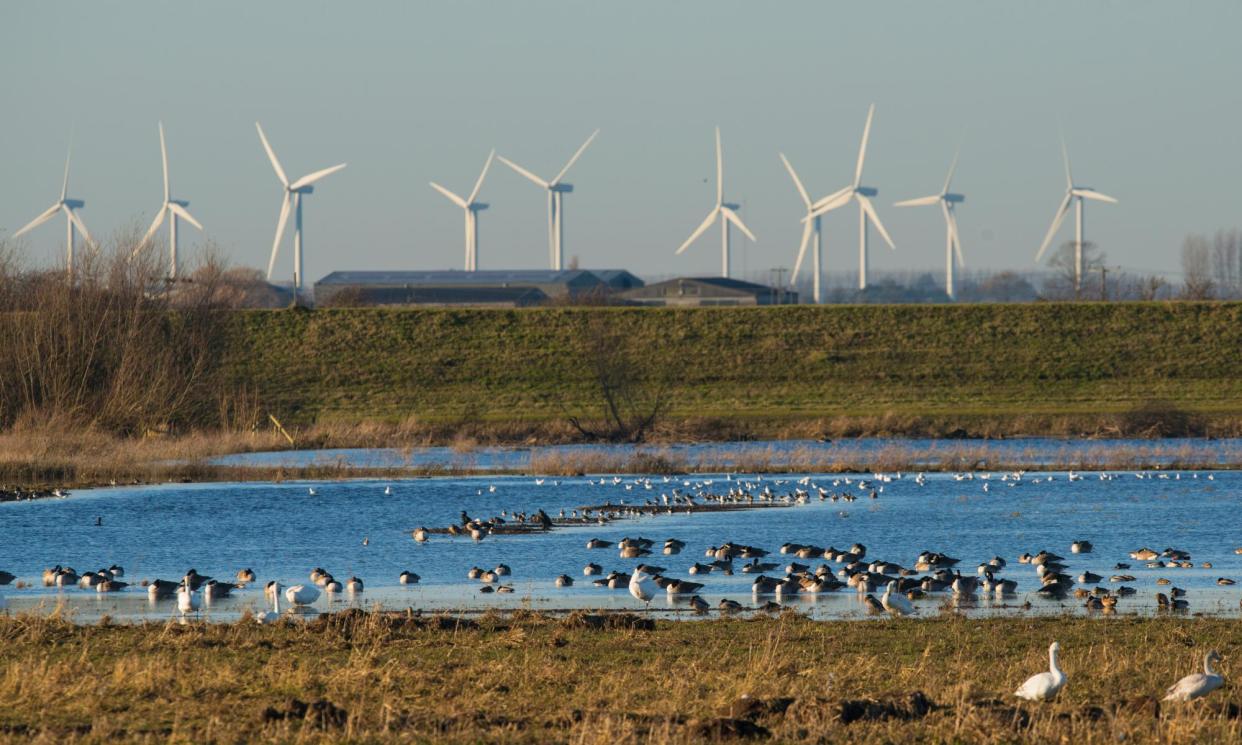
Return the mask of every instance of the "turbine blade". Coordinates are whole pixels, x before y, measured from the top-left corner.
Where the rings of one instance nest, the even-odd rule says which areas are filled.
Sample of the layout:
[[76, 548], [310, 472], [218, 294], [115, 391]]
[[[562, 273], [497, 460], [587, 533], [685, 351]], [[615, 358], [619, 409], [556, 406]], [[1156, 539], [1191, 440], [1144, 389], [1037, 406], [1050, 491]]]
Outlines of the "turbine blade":
[[1092, 189], [1074, 189], [1072, 193], [1076, 196], [1092, 200], [1114, 204], [1119, 203], [1117, 199]]
[[790, 282], [791, 286], [795, 283], [799, 275], [806, 251], [813, 229], [813, 220], [805, 220], [800, 246], [794, 268], [791, 274]]
[[62, 185], [62, 190], [60, 198], [62, 202], [67, 198], [67, 190], [69, 178], [71, 155], [71, 147], [67, 154]]
[[[289, 182], [284, 171], [268, 141], [260, 124], [256, 121], [256, 127], [262, 143], [276, 174], [283, 185], [289, 188]], [[270, 278], [270, 270], [269, 272], [269, 280]]]
[[551, 184], [559, 184], [570, 169], [585, 151], [599, 133], [600, 129], [596, 129], [579, 148], [552, 181]]
[[62, 205], [63, 209], [84, 239], [94, 252], [98, 253], [99, 249], [83, 222], [73, 209]]
[[946, 206], [946, 212], [949, 222], [954, 248], [955, 255], [959, 266], [964, 267], [965, 263], [961, 248], [960, 235], [954, 210], [950, 207]]
[[698, 238], [709, 228], [716, 218], [718, 213], [721, 211], [721, 207], [715, 206], [709, 213], [702, 223], [697, 227], [686, 241], [674, 253], [678, 255], [682, 253]]
[[495, 155], [494, 147], [490, 153], [480, 174], [469, 196], [466, 201], [471, 204], [474, 202], [480, 191], [486, 175], [489, 169]]
[[159, 208], [155, 217], [148, 230], [144, 235], [138, 247], [136, 247], [131, 257], [137, 254], [142, 245], [148, 242], [162, 224], [165, 218], [168, 207], [168, 203], [166, 203]]
[[180, 218], [185, 220], [201, 231], [203, 228], [201, 224], [183, 207], [175, 202], [170, 202], [168, 206], [169, 209]]
[[887, 231], [882, 224], [870, 200], [861, 194], [857, 194], [857, 199], [869, 218], [891, 249], [895, 251], [895, 246]]
[[273, 274], [275, 261], [291, 208], [290, 194], [287, 190], [283, 197], [282, 204], [271, 254], [267, 274], [267, 279], [270, 283]]
[[726, 207], [722, 207], [722, 211], [726, 219], [737, 227], [753, 242], [757, 242], [757, 238], [743, 222], [739, 216], [731, 209]]
[[942, 193], [948, 193], [950, 186], [958, 161], [960, 154], [960, 146], [957, 152], [956, 151], [945, 181]]
[[808, 210], [812, 207], [812, 202], [807, 191], [798, 176], [795, 170], [789, 161], [783, 153], [777, 153], [791, 177]]
[[12, 234], [12, 238], [17, 238], [48, 221], [60, 211], [61, 207], [61, 202], [57, 202], [33, 220]]
[[894, 206], [904, 207], [915, 206], [924, 206], [934, 204], [941, 201], [942, 195], [938, 194], [912, 199], [906, 200], [894, 203]]
[[856, 193], [848, 187], [820, 201], [803, 219], [807, 221], [848, 204], [850, 200]]
[[1055, 215], [1051, 225], [1035, 257], [1035, 263], [1039, 262], [1066, 215], [1073, 197], [1072, 192], [1067, 192]]
[[302, 177], [288, 187], [291, 190], [296, 190], [312, 184], [331, 174], [346, 168], [347, 164], [343, 163], [327, 168], [323, 169]]
[[719, 125], [715, 129], [716, 155], [716, 201], [719, 206], [723, 201], [723, 164], [721, 138]]
[[159, 122], [159, 130], [163, 172], [164, 202], [167, 203], [170, 198], [170, 188], [169, 169], [164, 129], [161, 122]]
[[455, 204], [464, 209], [468, 207], [470, 203], [446, 188], [434, 182], [429, 182], [431, 187], [439, 192]]
[[496, 159], [503, 163], [519, 174], [538, 185], [546, 189], [551, 187], [551, 183], [545, 181], [526, 169], [520, 166], [503, 156], [496, 156]]
[[1060, 133], [1061, 144], [1063, 153], [1063, 158], [1067, 181], [1067, 188], [1073, 189], [1073, 183], [1071, 166], [1063, 130]]
[[860, 147], [856, 168], [855, 178], [853, 184], [855, 188], [861, 183], [861, 179], [869, 136], [876, 104], [872, 103], [869, 108], [868, 114]]

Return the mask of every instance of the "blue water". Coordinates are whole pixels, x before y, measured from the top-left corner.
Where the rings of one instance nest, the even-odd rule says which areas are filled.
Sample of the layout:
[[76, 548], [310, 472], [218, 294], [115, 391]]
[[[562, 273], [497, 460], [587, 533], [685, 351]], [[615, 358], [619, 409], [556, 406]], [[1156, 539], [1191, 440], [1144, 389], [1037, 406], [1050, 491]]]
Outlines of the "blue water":
[[[83, 571], [119, 564], [126, 568], [125, 580], [178, 579], [188, 568], [229, 581], [241, 567], [254, 567], [259, 583], [212, 607], [207, 616], [225, 621], [262, 606], [263, 582], [304, 583], [311, 568], [322, 565], [341, 580], [356, 574], [368, 587], [357, 596], [322, 597], [314, 606], [319, 611], [350, 605], [424, 609], [612, 607], [642, 609], [626, 592], [594, 588], [581, 573], [588, 560], [627, 572], [641, 561], [666, 567], [669, 575], [706, 583], [700, 594], [714, 606], [724, 596], [751, 605], [751, 574], [690, 576], [685, 571], [708, 547], [731, 541], [767, 548], [782, 565], [796, 559], [776, 553], [782, 542], [796, 542], [844, 548], [857, 541], [867, 545], [868, 556], [912, 566], [919, 551], [937, 550], [962, 559], [959, 569], [972, 575], [977, 564], [999, 554], [1010, 562], [1004, 576], [1019, 580], [1019, 595], [1000, 606], [982, 598], [967, 613], [1025, 612], [1015, 606], [1031, 598], [1035, 612], [1081, 611], [1080, 601], [1049, 602], [1028, 594], [1039, 586], [1031, 567], [1017, 563], [1018, 554], [1047, 549], [1068, 557], [1071, 575], [1088, 569], [1108, 577], [1116, 561], [1132, 563], [1138, 596], [1122, 599], [1120, 612], [1147, 612], [1153, 607], [1157, 576], [1187, 590], [1192, 612], [1231, 613], [1237, 609], [1242, 588], [1217, 587], [1216, 577], [1242, 578], [1238, 510], [1242, 500], [1242, 472], [1136, 476], [1126, 472], [1104, 481], [1092, 472], [1073, 482], [1063, 473], [1026, 475], [1020, 482], [1002, 481], [999, 473], [962, 482], [947, 474], [929, 475], [923, 486], [909, 473], [885, 483], [879, 497], [726, 513], [674, 514], [618, 520], [602, 526], [563, 528], [535, 536], [491, 536], [481, 542], [435, 534], [422, 546], [409, 536], [415, 526], [447, 526], [464, 510], [478, 519], [508, 511], [544, 509], [553, 516], [589, 504], [646, 501], [677, 488], [723, 490], [747, 480], [756, 491], [791, 492], [801, 475], [774, 477], [626, 478], [619, 484], [597, 478], [546, 479], [541, 486], [531, 477], [428, 478], [407, 480], [166, 485], [78, 491], [67, 498], [0, 504], [0, 568], [40, 586], [30, 589], [1, 588], [10, 609], [61, 609], [85, 621], [105, 612], [117, 618], [164, 618], [177, 614], [171, 602], [149, 605], [142, 587], [102, 596], [92, 590], [42, 588], [41, 570], [58, 563]], [[790, 601], [818, 617], [854, 617], [863, 613], [856, 592], [848, 590]], [[1141, 546], [1190, 550], [1196, 569], [1148, 569], [1126, 555]], [[615, 542], [625, 535], [655, 538], [657, 555], [641, 560], [619, 560], [616, 550], [587, 550], [584, 543], [594, 536]], [[513, 595], [482, 595], [465, 574], [473, 566], [490, 568], [503, 561], [513, 567]], [[858, 489], [835, 476], [810, 476], [811, 482], [833, 492]], [[670, 536], [688, 543], [681, 555], [659, 556], [659, 545]], [[1076, 538], [1095, 542], [1093, 554], [1071, 556], [1068, 548]], [[423, 576], [418, 586], [400, 586], [397, 575], [407, 569]], [[936, 614], [945, 596], [917, 603], [924, 614]], [[553, 579], [562, 572], [576, 579], [574, 588], [554, 588]], [[662, 593], [654, 606], [667, 609]]]
[[[960, 461], [960, 467], [995, 467], [997, 463], [1035, 467], [1048, 464], [1073, 464], [1111, 461], [1117, 453], [1127, 453], [1148, 466], [1166, 465], [1181, 459], [1204, 463], [1231, 464], [1242, 460], [1242, 439], [1141, 439], [1073, 440], [1053, 438], [1022, 438], [1003, 440], [960, 440], [861, 438], [822, 442], [815, 440], [791, 440], [724, 443], [683, 443], [642, 446], [599, 444], [522, 447], [481, 447], [462, 450], [446, 447], [302, 450], [232, 454], [212, 459], [211, 463], [236, 466], [281, 466], [334, 465], [358, 468], [436, 467], [477, 470], [523, 470], [543, 456], [614, 456], [622, 459], [639, 452], [662, 454], [688, 464], [707, 463], [723, 469], [748, 458], [768, 458], [775, 466], [812, 458], [824, 461], [864, 462], [887, 453], [921, 453], [923, 463]], [[977, 462], [982, 452], [985, 463]]]

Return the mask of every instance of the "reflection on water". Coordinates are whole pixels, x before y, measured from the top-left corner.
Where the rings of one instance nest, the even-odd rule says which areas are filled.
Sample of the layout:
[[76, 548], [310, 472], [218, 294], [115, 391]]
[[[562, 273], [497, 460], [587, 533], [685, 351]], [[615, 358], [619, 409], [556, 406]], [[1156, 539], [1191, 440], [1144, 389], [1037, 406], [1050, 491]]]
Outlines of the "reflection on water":
[[[1120, 600], [1120, 613], [1153, 611], [1156, 591], [1185, 588], [1191, 612], [1235, 613], [1242, 589], [1217, 585], [1217, 578], [1242, 579], [1236, 516], [1242, 489], [1242, 473], [1185, 473], [1139, 478], [1126, 472], [1105, 480], [1092, 473], [1072, 481], [1064, 474], [1027, 474], [1021, 481], [929, 475], [921, 485], [912, 473], [872, 484], [883, 489], [874, 500], [819, 501], [816, 491], [866, 493], [840, 475], [808, 477], [809, 503], [781, 509], [649, 516], [522, 536], [491, 536], [480, 542], [436, 534], [424, 545], [411, 540], [412, 528], [453, 524], [463, 509], [475, 517], [542, 508], [554, 516], [588, 504], [657, 501], [674, 489], [722, 491], [749, 481], [754, 491], [792, 492], [803, 475], [774, 477], [700, 476], [688, 479], [619, 479], [492, 477], [173, 485], [81, 491], [66, 499], [0, 504], [0, 568], [39, 586], [31, 589], [1, 588], [11, 609], [62, 610], [86, 622], [105, 613], [117, 619], [163, 619], [177, 615], [174, 600], [150, 604], [138, 581], [155, 578], [178, 580], [188, 567], [229, 582], [242, 567], [254, 567], [258, 583], [204, 609], [203, 618], [226, 620], [266, 608], [261, 585], [274, 578], [286, 586], [306, 582], [311, 568], [323, 565], [341, 581], [354, 574], [366, 581], [365, 593], [320, 596], [312, 613], [351, 607], [429, 610], [613, 608], [643, 610], [627, 591], [595, 588], [581, 572], [588, 561], [628, 573], [640, 561], [667, 567], [667, 575], [706, 583], [700, 594], [714, 607], [724, 596], [754, 607], [750, 587], [755, 575], [687, 575], [707, 547], [731, 541], [767, 548], [781, 567], [793, 560], [817, 566], [822, 560], [801, 560], [776, 553], [785, 541], [846, 548], [856, 541], [866, 545], [867, 556], [912, 566], [919, 552], [934, 549], [962, 559], [958, 569], [973, 576], [977, 564], [999, 554], [1010, 562], [1002, 576], [1019, 581], [1018, 594], [1002, 601], [982, 596], [961, 609], [970, 614], [1083, 611], [1081, 600], [1043, 600], [1032, 593], [1039, 586], [1031, 566], [1017, 563], [1018, 554], [1046, 549], [1068, 557], [1069, 575], [1089, 570], [1104, 576], [1133, 574], [1137, 595]], [[132, 587], [117, 593], [41, 587], [41, 570], [58, 563], [84, 571], [121, 564]], [[859, 594], [849, 589], [827, 594], [797, 596], [786, 603], [820, 618], [864, 616]], [[656, 539], [655, 555], [637, 560], [619, 559], [616, 549], [590, 550], [584, 546], [592, 536], [615, 542], [626, 535]], [[488, 569], [502, 562], [513, 567], [512, 594], [484, 594], [465, 574], [473, 565]], [[1151, 569], [1127, 555], [1141, 546], [1189, 550], [1195, 567]], [[952, 597], [939, 593], [915, 603], [924, 616], [952, 606]], [[687, 615], [685, 600], [670, 605], [661, 592], [651, 608], [670, 615]], [[680, 555], [660, 556], [659, 546], [669, 536], [687, 542]], [[1080, 538], [1094, 542], [1092, 554], [1070, 555], [1069, 545]], [[404, 569], [421, 574], [421, 583], [403, 587], [397, 578]], [[575, 579], [573, 588], [555, 588], [553, 579], [563, 573]]]

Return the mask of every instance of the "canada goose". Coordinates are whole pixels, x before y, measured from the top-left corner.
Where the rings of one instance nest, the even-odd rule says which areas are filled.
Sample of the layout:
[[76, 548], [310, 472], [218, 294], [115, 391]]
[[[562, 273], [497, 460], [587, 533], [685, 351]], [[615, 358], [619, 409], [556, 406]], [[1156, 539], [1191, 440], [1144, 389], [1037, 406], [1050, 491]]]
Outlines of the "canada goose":
[[493, 571], [485, 571], [479, 576], [479, 580], [484, 583], [490, 584], [498, 582], [498, 575]]
[[1056, 697], [1057, 693], [1064, 687], [1067, 677], [1058, 665], [1059, 644], [1054, 641], [1049, 648], [1049, 671], [1039, 673], [1031, 677], [1026, 681], [1015, 691], [1014, 695], [1025, 700], [1036, 701], [1049, 701]]
[[1194, 673], [1184, 677], [1168, 689], [1163, 700], [1168, 701], [1190, 701], [1205, 696], [1222, 685], [1224, 681], [1223, 677], [1214, 670], [1212, 664], [1222, 659], [1214, 649], [1205, 655], [1203, 673]]
[[272, 582], [272, 592], [268, 593], [265, 588], [265, 595], [269, 596], [273, 603], [273, 610], [264, 610], [255, 615], [255, 621], [260, 625], [266, 625], [274, 623], [279, 620], [280, 614], [279, 602], [280, 594], [280, 583]]
[[315, 580], [315, 584], [323, 588], [327, 588], [328, 585], [336, 582], [334, 578], [330, 573], [324, 572], [318, 574]]
[[333, 578], [329, 577], [329, 579], [323, 586], [324, 592], [330, 595], [333, 594], [340, 593], [343, 588], [341, 583]]
[[1135, 551], [1130, 552], [1129, 556], [1135, 560], [1144, 561], [1148, 561], [1159, 558], [1159, 554], [1150, 548], [1143, 547]]
[[587, 541], [586, 546], [589, 549], [604, 549], [611, 548], [613, 544], [611, 542], [595, 538], [593, 538]]
[[84, 589], [90, 589], [94, 587], [105, 580], [105, 576], [98, 573], [88, 571], [80, 576], [78, 580], [78, 585]]
[[698, 592], [704, 585], [701, 583], [697, 583], [683, 580], [673, 579], [665, 586], [666, 593], [671, 596], [676, 595], [692, 595]]
[[421, 578], [419, 575], [407, 570], [402, 572], [399, 577], [399, 583], [404, 585], [413, 584], [417, 584]]
[[[113, 564], [106, 570], [112, 577], [117, 578], [123, 577], [125, 573], [124, 568], [116, 564]], [[0, 571], [0, 575], [5, 574]], [[0, 584], [4, 584], [2, 581]]]
[[423, 543], [427, 542], [429, 537], [429, 533], [426, 527], [420, 527], [412, 531], [412, 537], [416, 542]]
[[204, 584], [212, 579], [212, 577], [199, 574], [195, 569], [191, 568], [187, 572], [182, 580], [189, 584], [191, 590], [197, 591]]
[[689, 574], [693, 575], [710, 573], [714, 567], [696, 562], [689, 567], [688, 572]]
[[238, 586], [230, 583], [219, 582], [215, 580], [211, 580], [203, 584], [203, 599], [207, 602], [230, 596], [231, 591]]
[[181, 586], [179, 583], [166, 580], [156, 579], [147, 584], [147, 589], [148, 595], [151, 600], [157, 600], [171, 598], [178, 590]]
[[643, 557], [651, 555], [651, 551], [636, 545], [631, 545], [620, 548], [619, 557], [623, 559], [631, 559]]
[[507, 564], [501, 563], [496, 566], [493, 571], [498, 576], [511, 576], [511, 568]]
[[113, 579], [107, 579], [97, 584], [95, 589], [100, 593], [121, 591], [130, 585], [125, 582]]
[[573, 579], [567, 575], [561, 574], [555, 580], [555, 587], [569, 587], [573, 586]]
[[1091, 553], [1093, 550], [1093, 545], [1090, 541], [1082, 540], [1072, 542], [1070, 552], [1076, 554], [1083, 553]]
[[239, 570], [236, 574], [237, 583], [247, 584], [252, 583], [256, 580], [255, 572], [249, 568]]
[[355, 576], [351, 576], [345, 583], [345, 588], [348, 592], [353, 593], [362, 592], [364, 589], [363, 581]]
[[954, 595], [971, 595], [975, 593], [978, 586], [978, 582], [977, 578], [971, 577], [964, 577], [958, 573], [951, 585]]
[[602, 568], [600, 565], [593, 563], [588, 563], [583, 570], [583, 574], [586, 576], [598, 575], [602, 573]]
[[1228, 578], [1221, 577], [1216, 580], [1217, 585], [1227, 586], [1234, 585], [1235, 581]]
[[1098, 583], [1102, 580], [1102, 576], [1085, 570], [1078, 578], [1077, 582], [1084, 584], [1093, 584]]
[[604, 581], [604, 585], [609, 589], [616, 590], [628, 587], [631, 579], [631, 575], [615, 571], [612, 571]]
[[471, 580], [476, 580], [480, 578], [483, 573], [482, 569], [474, 565], [467, 573], [467, 578]]

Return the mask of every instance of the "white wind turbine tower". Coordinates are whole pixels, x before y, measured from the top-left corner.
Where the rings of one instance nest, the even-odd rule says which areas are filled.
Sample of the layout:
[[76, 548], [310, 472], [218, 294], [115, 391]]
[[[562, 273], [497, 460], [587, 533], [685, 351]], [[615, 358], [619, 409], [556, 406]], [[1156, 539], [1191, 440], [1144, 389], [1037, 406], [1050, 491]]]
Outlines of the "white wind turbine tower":
[[879, 219], [870, 199], [878, 194], [878, 189], [861, 185], [861, 180], [870, 130], [876, 105], [872, 104], [869, 110], [859, 151], [853, 183], [842, 190], [820, 200], [811, 212], [804, 220], [808, 221], [846, 204], [852, 199], [859, 203], [859, 290], [866, 290], [868, 263], [868, 228], [869, 222], [873, 223], [891, 249], [895, 249], [893, 242]]
[[304, 176], [290, 183], [273, 150], [267, 140], [260, 124], [256, 121], [256, 127], [263, 146], [269, 158], [274, 170], [284, 189], [283, 198], [266, 279], [271, 280], [278, 251], [291, 208], [295, 213], [294, 252], [294, 288], [295, 298], [302, 288], [303, 278], [302, 234], [302, 197], [313, 192], [313, 184], [321, 179], [346, 167], [344, 163], [320, 170]]
[[497, 156], [498, 160], [548, 192], [548, 216], [550, 264], [551, 269], [559, 271], [563, 268], [563, 195], [573, 191], [573, 185], [561, 181], [599, 133], [597, 128], [573, 155], [557, 175], [548, 182], [503, 156]]
[[14, 233], [12, 237], [17, 238], [48, 221], [59, 212], [63, 212], [66, 218], [66, 235], [67, 271], [71, 277], [74, 271], [75, 249], [75, 231], [80, 232], [88, 245], [97, 251], [97, 247], [76, 211], [86, 205], [83, 200], [74, 199], [67, 197], [71, 155], [71, 152], [67, 155], [61, 193], [58, 201], [29, 223]]
[[1075, 294], [1080, 290], [1083, 270], [1084, 223], [1084, 198], [1109, 203], [1116, 204], [1118, 200], [1088, 187], [1076, 186], [1073, 179], [1067, 148], [1062, 135], [1062, 150], [1067, 182], [1066, 193], [1055, 215], [1049, 230], [1035, 258], [1035, 263], [1039, 262], [1062, 223], [1069, 210], [1071, 203], [1076, 201], [1075, 262], [1074, 266], [1075, 274], [1074, 284]]
[[965, 201], [965, 195], [949, 192], [951, 182], [959, 157], [955, 154], [941, 192], [934, 195], [897, 202], [895, 206], [903, 207], [910, 206], [925, 206], [939, 203], [941, 207], [946, 225], [946, 292], [949, 299], [955, 299], [955, 256], [957, 265], [964, 266], [964, 259], [961, 252], [960, 237], [956, 221], [955, 206]]
[[161, 121], [159, 127], [160, 142], [163, 170], [164, 199], [153, 222], [144, 236], [141, 243], [131, 255], [131, 259], [135, 256], [160, 227], [167, 216], [169, 220], [169, 242], [170, 262], [168, 280], [176, 280], [178, 272], [178, 219], [184, 219], [201, 231], [203, 226], [186, 210], [190, 202], [171, 199], [169, 167], [163, 126]]
[[[809, 240], [814, 236], [814, 245], [812, 257], [813, 279], [813, 300], [817, 304], [822, 302], [822, 290], [821, 286], [822, 274], [822, 213], [816, 214], [816, 203], [812, 201], [808, 193], [790, 162], [783, 153], [778, 153], [793, 181], [802, 199], [807, 212], [800, 247], [790, 281], [791, 286], [796, 283], [806, 252]], [[834, 199], [844, 202], [848, 199], [849, 188], [847, 187], [820, 201], [826, 203]]]
[[720, 131], [718, 126], [715, 130], [716, 154], [716, 203], [705, 219], [676, 251], [678, 255], [682, 253], [711, 226], [719, 215], [722, 237], [722, 277], [728, 278], [730, 274], [730, 223], [734, 224], [753, 242], [757, 240], [755, 236], [735, 212], [740, 205], [723, 202], [723, 164]]
[[436, 182], [430, 182], [430, 186], [439, 192], [465, 211], [465, 271], [478, 271], [478, 212], [488, 208], [488, 204], [476, 201], [495, 154], [494, 148], [490, 153], [480, 174], [469, 196], [464, 199]]

